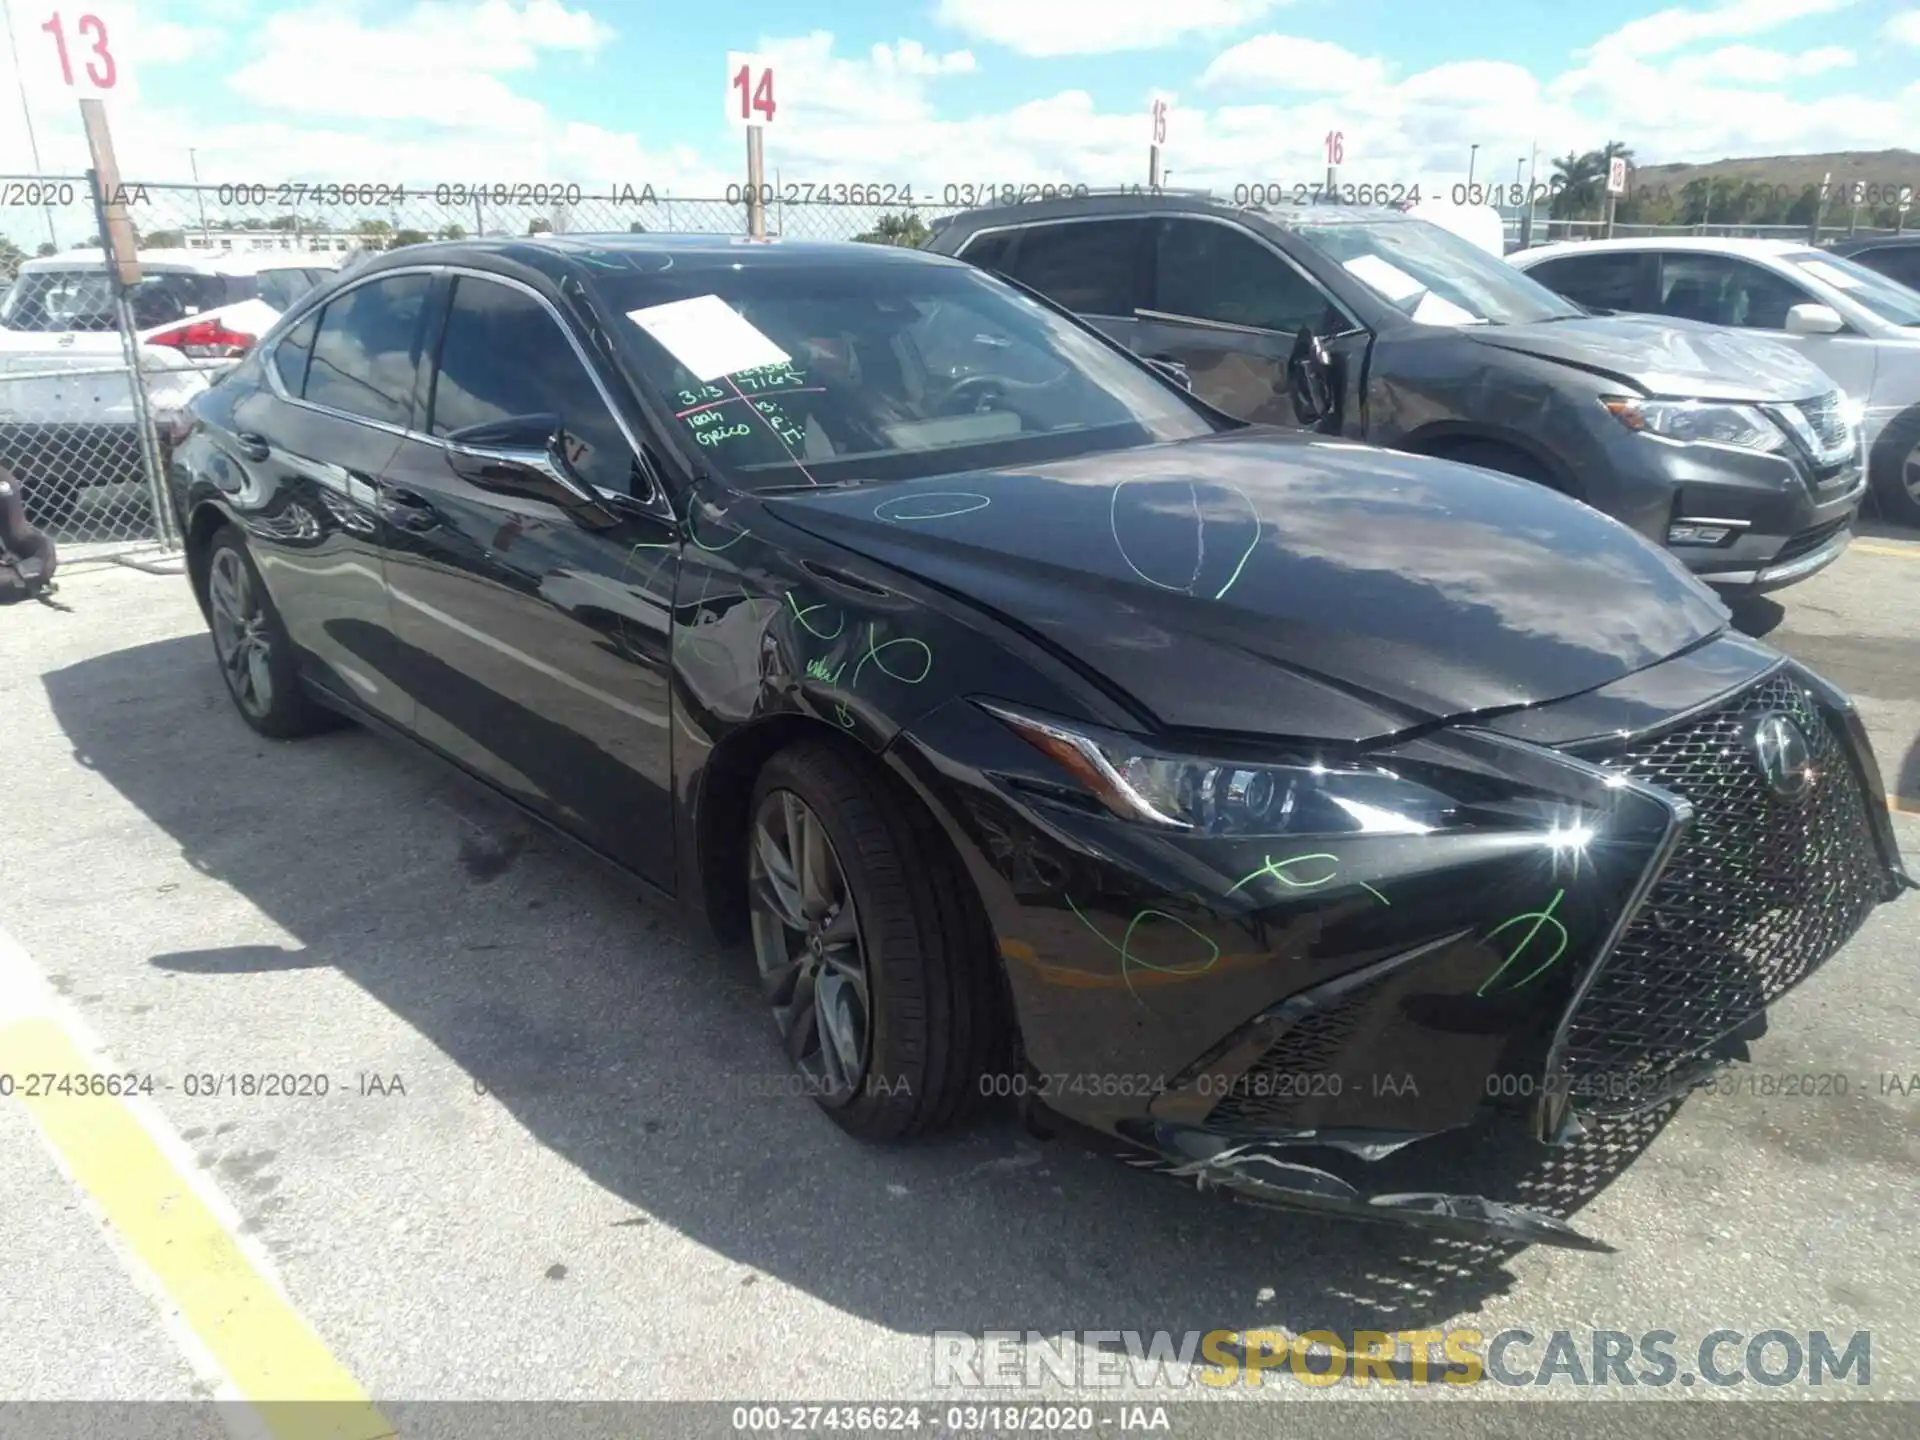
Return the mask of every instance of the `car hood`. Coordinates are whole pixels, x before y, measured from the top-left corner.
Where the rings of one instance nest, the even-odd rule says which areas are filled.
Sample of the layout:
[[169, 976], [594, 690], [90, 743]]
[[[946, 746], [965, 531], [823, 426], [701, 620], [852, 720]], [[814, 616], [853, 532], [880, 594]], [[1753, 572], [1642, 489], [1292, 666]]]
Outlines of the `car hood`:
[[786, 522], [970, 600], [1071, 657], [1165, 725], [1361, 742], [1462, 715], [1533, 704], [1599, 687], [1698, 643], [1723, 628], [1727, 611], [1673, 559], [1609, 518], [1536, 485], [1466, 465], [1256, 427], [1207, 439], [1084, 456], [1069, 461], [766, 497], [766, 505]]
[[1522, 325], [1474, 328], [1463, 332], [1479, 344], [1520, 352], [1606, 376], [1653, 396], [1775, 403], [1813, 398], [1835, 389], [1835, 382], [1798, 351], [1783, 343], [1721, 327], [1688, 320], [1621, 315], [1591, 316]]

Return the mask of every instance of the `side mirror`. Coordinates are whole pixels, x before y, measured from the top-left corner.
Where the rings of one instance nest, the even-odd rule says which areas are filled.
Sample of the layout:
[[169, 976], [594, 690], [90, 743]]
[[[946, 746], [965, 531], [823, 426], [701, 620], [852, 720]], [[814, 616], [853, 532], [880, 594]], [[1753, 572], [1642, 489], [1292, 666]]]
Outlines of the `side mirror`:
[[1185, 364], [1165, 357], [1147, 357], [1147, 363], [1165, 377], [1189, 391], [1193, 388], [1190, 372]]
[[1786, 314], [1785, 329], [1787, 333], [1805, 335], [1823, 335], [1837, 333], [1846, 327], [1843, 318], [1832, 306], [1821, 303], [1803, 303], [1791, 306]]
[[1324, 343], [1308, 327], [1303, 327], [1297, 335], [1286, 366], [1286, 383], [1297, 421], [1306, 426], [1316, 425], [1332, 412], [1333, 406], [1330, 377], [1330, 359]]
[[541, 413], [509, 417], [456, 430], [446, 436], [448, 461], [455, 473], [480, 488], [498, 493], [522, 496], [555, 505], [589, 528], [605, 528], [617, 522], [585, 481], [578, 476], [565, 454], [561, 421], [557, 415]]

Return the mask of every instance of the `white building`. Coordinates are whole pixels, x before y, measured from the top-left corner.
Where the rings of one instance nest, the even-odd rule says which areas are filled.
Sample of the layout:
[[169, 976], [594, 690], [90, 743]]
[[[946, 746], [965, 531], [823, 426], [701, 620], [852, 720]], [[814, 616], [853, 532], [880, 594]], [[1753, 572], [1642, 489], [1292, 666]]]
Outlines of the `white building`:
[[366, 237], [349, 232], [303, 230], [299, 232], [268, 230], [224, 230], [189, 228], [181, 231], [187, 250], [221, 253], [344, 253], [360, 247]]

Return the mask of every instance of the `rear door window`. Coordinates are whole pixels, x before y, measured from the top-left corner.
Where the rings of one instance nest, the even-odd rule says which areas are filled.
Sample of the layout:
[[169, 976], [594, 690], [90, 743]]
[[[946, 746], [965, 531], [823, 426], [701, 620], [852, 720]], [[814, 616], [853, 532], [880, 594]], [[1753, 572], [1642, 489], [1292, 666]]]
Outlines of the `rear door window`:
[[1150, 234], [1150, 222], [1139, 218], [1064, 222], [1023, 227], [1010, 272], [1015, 278], [1078, 314], [1130, 318], [1144, 301], [1140, 279], [1145, 244]]
[[318, 325], [319, 313], [315, 312], [298, 323], [275, 343], [272, 361], [282, 384], [289, 395], [298, 398], [303, 394], [314, 336]]
[[426, 275], [397, 275], [363, 284], [330, 301], [322, 310], [305, 384], [304, 399], [350, 414], [396, 426], [410, 423], [421, 335], [432, 279]]
[[1584, 307], [1597, 310], [1630, 311], [1641, 305], [1639, 280], [1643, 269], [1643, 254], [1636, 252], [1609, 252], [1570, 256], [1550, 260], [1528, 267], [1526, 273]]

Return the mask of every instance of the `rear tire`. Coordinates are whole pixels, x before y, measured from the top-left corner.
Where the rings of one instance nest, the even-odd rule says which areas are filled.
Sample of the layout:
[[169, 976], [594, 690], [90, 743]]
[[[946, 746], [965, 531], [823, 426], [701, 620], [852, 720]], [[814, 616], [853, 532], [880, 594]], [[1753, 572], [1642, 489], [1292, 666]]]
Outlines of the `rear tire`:
[[990, 932], [970, 881], [937, 828], [866, 761], [831, 743], [808, 740], [777, 753], [762, 769], [753, 792], [746, 849], [749, 913], [761, 986], [808, 1093], [846, 1131], [866, 1141], [895, 1141], [949, 1126], [976, 1107], [983, 1070], [1006, 1039]]
[[229, 524], [217, 532], [210, 541], [207, 561], [208, 615], [214, 646], [222, 677], [241, 717], [257, 732], [275, 740], [296, 738], [329, 729], [340, 723], [335, 715], [312, 699], [299, 682], [293, 646], [238, 530]]

